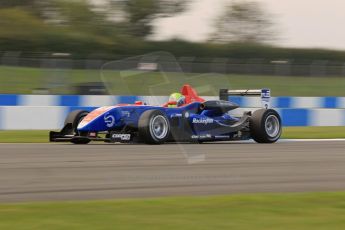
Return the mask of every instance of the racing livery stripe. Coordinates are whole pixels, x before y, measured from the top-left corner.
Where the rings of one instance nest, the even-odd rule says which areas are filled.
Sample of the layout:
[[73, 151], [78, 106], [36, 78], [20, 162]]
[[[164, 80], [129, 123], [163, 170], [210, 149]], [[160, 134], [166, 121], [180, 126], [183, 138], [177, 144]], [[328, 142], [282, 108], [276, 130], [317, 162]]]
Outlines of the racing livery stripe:
[[59, 106], [80, 106], [80, 97], [82, 96], [74, 95], [60, 95], [59, 104]]
[[[118, 104], [132, 104], [136, 101], [142, 101], [152, 105], [161, 105], [165, 103], [168, 97], [164, 96], [123, 96], [101, 95], [10, 95], [0, 94], [0, 106], [61, 106], [76, 107], [80, 106], [87, 107], [93, 107], [110, 106]], [[291, 108], [289, 109], [297, 108], [328, 108], [332, 109], [337, 108], [345, 108], [345, 97], [271, 97], [271, 104], [273, 108]], [[261, 107], [261, 102], [259, 97], [234, 97], [232, 96], [228, 98], [242, 107]], [[219, 97], [207, 97], [208, 100], [215, 100]]]
[[118, 96], [118, 103], [125, 104], [134, 104], [136, 100], [137, 101], [138, 100], [138, 96]]
[[282, 125], [285, 126], [309, 126], [311, 110], [305, 109], [281, 109], [279, 110], [282, 120]]
[[10, 95], [12, 94], [7, 95], [3, 94], [4, 95], [0, 95], [0, 106], [14, 106], [18, 105], [19, 97], [19, 95]]
[[3, 107], [0, 107], [0, 130], [4, 129], [3, 128], [3, 124], [1, 123], [5, 122], [5, 118], [4, 120], [2, 109], [3, 111]]
[[96, 95], [98, 96], [92, 95], [85, 95], [80, 97], [80, 106], [91, 106], [95, 107], [110, 106], [115, 105], [118, 103], [114, 99], [118, 96], [106, 95]]
[[307, 125], [314, 126], [344, 126], [345, 124], [345, 110], [339, 109], [314, 109], [312, 113], [309, 124]]
[[95, 110], [94, 110], [85, 117], [80, 123], [78, 127], [82, 128], [83, 127], [90, 123], [92, 121], [99, 117], [108, 111], [112, 109], [118, 107], [116, 106], [108, 106], [104, 107], [101, 107]]
[[277, 99], [276, 97], [274, 104], [271, 105], [275, 108], [290, 108], [292, 103], [292, 98], [290, 97], [278, 97]]
[[335, 97], [324, 97], [323, 100], [323, 106], [321, 107], [326, 108], [337, 108], [338, 104], [338, 99]]
[[[17, 129], [37, 129], [41, 130], [52, 129], [59, 129], [63, 124], [68, 112], [78, 109], [90, 111], [95, 108], [85, 107], [81, 107], [37, 106], [0, 106], [0, 129], [4, 130]], [[345, 126], [345, 109], [279, 109], [278, 107], [277, 112], [281, 115], [283, 126], [332, 126], [337, 125]], [[247, 108], [240, 108], [239, 111], [252, 110]], [[27, 118], [31, 118], [29, 123]]]

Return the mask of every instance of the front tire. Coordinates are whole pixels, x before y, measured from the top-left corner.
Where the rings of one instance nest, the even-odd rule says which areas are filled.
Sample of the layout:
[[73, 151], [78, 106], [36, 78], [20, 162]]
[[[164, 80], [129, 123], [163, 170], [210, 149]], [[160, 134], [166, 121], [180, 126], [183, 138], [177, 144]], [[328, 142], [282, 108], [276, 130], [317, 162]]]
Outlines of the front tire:
[[161, 144], [165, 142], [168, 138], [170, 133], [170, 125], [168, 120], [164, 113], [159, 110], [149, 110], [144, 112], [141, 116], [139, 120], [138, 127], [139, 135], [140, 139], [144, 141], [144, 143], [151, 144]]
[[79, 124], [83, 119], [83, 118], [87, 116], [89, 112], [88, 111], [80, 110], [76, 110], [71, 112], [70, 112], [65, 120], [64, 124], [67, 125], [65, 124], [71, 123], [72, 125], [72, 129], [71, 134], [85, 137], [86, 138], [80, 138], [72, 140], [72, 143], [77, 144], [87, 144], [91, 141], [87, 138], [86, 139], [87, 133], [81, 132], [79, 132], [77, 128]]
[[273, 143], [277, 141], [280, 137], [282, 132], [281, 119], [279, 115], [275, 110], [269, 109], [261, 109], [253, 112], [252, 116], [250, 120], [250, 127], [251, 135], [254, 140], [259, 143]]

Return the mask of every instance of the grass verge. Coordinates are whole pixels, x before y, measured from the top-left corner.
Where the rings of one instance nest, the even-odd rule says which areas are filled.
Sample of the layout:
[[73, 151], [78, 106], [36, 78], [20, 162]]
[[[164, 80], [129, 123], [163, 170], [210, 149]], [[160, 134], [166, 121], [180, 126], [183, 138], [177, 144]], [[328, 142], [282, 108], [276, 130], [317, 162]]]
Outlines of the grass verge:
[[43, 229], [51, 230], [68, 229], [100, 230], [115, 229], [166, 229], [222, 229], [255, 230], [279, 229], [296, 230], [345, 229], [345, 192], [335, 193], [318, 193], [266, 194], [254, 194], [200, 197], [161, 198], [147, 199], [132, 199], [105, 201], [62, 202], [10, 204], [0, 204], [0, 229], [22, 230]]
[[45, 130], [7, 130], [5, 131], [0, 131], [0, 143], [45, 143], [49, 142], [49, 131]]
[[345, 126], [337, 126], [335, 127], [287, 127], [283, 128], [283, 133], [282, 138], [287, 139], [328, 139], [345, 138]]
[[[217, 89], [216, 92], [211, 93], [206, 90], [204, 93], [211, 95], [218, 95], [219, 88], [231, 88], [235, 89], [242, 88], [271, 88], [273, 96], [345, 96], [345, 78], [341, 77], [312, 77], [276, 76], [261, 76], [241, 75], [231, 74], [227, 75], [211, 74], [205, 74], [201, 75], [197, 74], [155, 73], [133, 73], [129, 71], [118, 72], [114, 71], [103, 72], [104, 77], [111, 80], [113, 87], [117, 91], [111, 92], [119, 95], [128, 93], [134, 95], [166, 95], [177, 90], [185, 83], [189, 83], [195, 87], [211, 85]], [[34, 89], [51, 87], [51, 93], [56, 94], [72, 94], [77, 93], [67, 86], [69, 86], [81, 83], [101, 81], [101, 70], [81, 70], [47, 69], [0, 66], [0, 94], [31, 94]], [[158, 87], [151, 87], [159, 83]], [[124, 86], [120, 80], [119, 79], [123, 80]]]
[[[345, 126], [343, 127], [283, 127], [283, 133], [282, 138], [287, 139], [326, 139], [341, 138], [345, 138]], [[45, 130], [25, 130], [21, 131], [16, 129], [15, 131], [0, 131], [0, 143], [47, 143], [48, 139], [49, 131]]]

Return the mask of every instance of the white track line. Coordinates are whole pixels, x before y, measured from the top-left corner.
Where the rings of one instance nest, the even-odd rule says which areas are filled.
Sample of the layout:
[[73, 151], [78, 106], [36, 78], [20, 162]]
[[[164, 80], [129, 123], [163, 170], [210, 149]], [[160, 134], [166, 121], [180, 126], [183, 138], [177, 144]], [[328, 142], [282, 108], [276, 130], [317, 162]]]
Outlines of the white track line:
[[337, 139], [280, 139], [279, 142], [321, 142], [336, 141], [345, 141], [345, 139], [341, 138]]
[[[331, 142], [329, 141], [341, 142], [345, 141], [345, 138], [338, 138], [336, 139], [280, 139], [278, 142], [318, 142]], [[0, 143], [0, 145], [7, 145], [11, 144], [16, 145], [42, 145], [65, 144], [69, 144], [68, 142], [64, 143], [12, 143], [8, 142], [10, 143]], [[253, 140], [245, 140], [241, 141], [229, 141], [229, 143], [233, 142], [234, 143], [255, 143], [255, 141]], [[92, 143], [95, 144], [105, 144], [103, 143]], [[205, 142], [208, 143], [213, 143], [211, 142]], [[179, 144], [178, 142], [177, 144]], [[73, 145], [72, 143], [71, 145]], [[109, 145], [111, 145], [110, 143]]]

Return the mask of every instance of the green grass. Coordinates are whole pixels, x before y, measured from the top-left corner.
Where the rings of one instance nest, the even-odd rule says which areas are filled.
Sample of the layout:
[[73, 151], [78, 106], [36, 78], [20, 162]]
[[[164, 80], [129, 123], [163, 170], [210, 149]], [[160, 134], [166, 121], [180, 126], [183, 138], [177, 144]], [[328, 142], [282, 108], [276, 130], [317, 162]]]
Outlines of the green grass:
[[342, 127], [286, 127], [283, 129], [283, 133], [282, 138], [289, 139], [322, 139], [341, 138], [345, 138], [345, 126], [340, 126]]
[[[0, 66], [0, 94], [31, 94], [34, 89], [51, 87], [54, 88], [51, 93], [72, 93], [69, 85], [80, 82], [100, 82], [100, 76], [99, 71], [95, 70], [79, 70], [47, 69], [16, 67], [12, 67]], [[67, 81], [68, 85], [64, 85]]]
[[[283, 127], [283, 133], [282, 138], [289, 139], [326, 139], [341, 138], [345, 138], [345, 126], [343, 127]], [[16, 130], [14, 131], [0, 131], [0, 143], [47, 143], [48, 139], [49, 131], [45, 130]]]
[[145, 199], [131, 199], [107, 201], [57, 202], [41, 203], [7, 204], [0, 204], [0, 229], [23, 230], [43, 229], [50, 230], [80, 229], [89, 230], [124, 229], [128, 230], [147, 229], [180, 229], [187, 230], [197, 229], [204, 230], [208, 229], [265, 230], [271, 229], [288, 230], [314, 230], [345, 229], [345, 192], [336, 193], [274, 194], [229, 195], [225, 196], [165, 198]]
[[[216, 95], [219, 88], [231, 88], [235, 89], [244, 88], [262, 88], [266, 87], [271, 88], [273, 96], [345, 96], [345, 77], [302, 77], [280, 76], [259, 76], [237, 75], [225, 75], [211, 74], [199, 76], [200, 75], [184, 75], [173, 73], [142, 73], [126, 71], [121, 73], [113, 71], [107, 71], [103, 73], [104, 78], [112, 82], [110, 86], [112, 94], [162, 95], [166, 95], [177, 90], [185, 83], [189, 83], [197, 87], [202, 94]], [[41, 88], [53, 88], [50, 93], [55, 93], [62, 94], [67, 93], [71, 94], [75, 93], [70, 86], [82, 82], [97, 82], [101, 81], [101, 70], [70, 70], [25, 68], [5, 67], [0, 65], [0, 94], [8, 93], [17, 94], [31, 94], [34, 89]], [[212, 85], [215, 90], [210, 90], [205, 87], [198, 87], [198, 86]], [[124, 85], [122, 81], [118, 79], [124, 79]], [[166, 84], [156, 85], [163, 82]]]
[[8, 130], [4, 131], [0, 131], [0, 143], [47, 143], [49, 140], [49, 131], [45, 130], [12, 130], [6, 131]]

